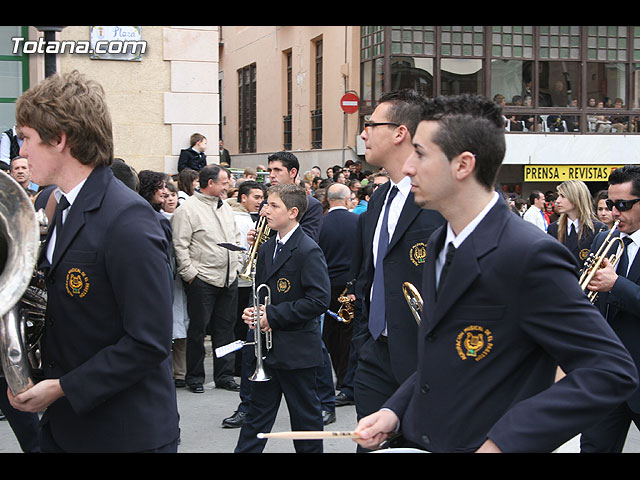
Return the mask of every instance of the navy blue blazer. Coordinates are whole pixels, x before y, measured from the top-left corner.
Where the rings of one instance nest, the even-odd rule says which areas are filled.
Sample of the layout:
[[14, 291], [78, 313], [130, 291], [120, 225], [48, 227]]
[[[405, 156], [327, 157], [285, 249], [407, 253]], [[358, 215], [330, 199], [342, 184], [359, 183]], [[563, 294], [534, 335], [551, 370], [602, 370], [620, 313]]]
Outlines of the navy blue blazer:
[[[256, 285], [268, 284], [271, 294], [271, 304], [266, 307], [268, 321], [272, 329], [273, 347], [266, 356], [265, 366], [282, 369], [295, 369], [317, 367], [323, 364], [320, 316], [329, 308], [330, 298], [330, 285], [327, 267], [322, 250], [299, 226], [283, 247], [273, 263], [273, 255], [277, 237], [272, 237], [259, 248], [256, 266]], [[261, 303], [265, 302], [261, 295]]]
[[[610, 292], [600, 292], [597, 297], [596, 304], [622, 342], [629, 351], [634, 360], [636, 366], [640, 372], [640, 255], [637, 255], [629, 269], [627, 277], [619, 277]], [[640, 391], [636, 390], [634, 394], [627, 402], [630, 408], [636, 413], [640, 412]], [[605, 231], [596, 236], [591, 251], [595, 253], [600, 247], [609, 231]], [[614, 231], [612, 238], [620, 236], [620, 231]]]
[[[403, 436], [433, 452], [473, 452], [490, 437], [504, 452], [550, 452], [596, 422], [631, 395], [638, 385], [637, 372], [630, 355], [596, 308], [587, 300], [577, 281], [574, 261], [568, 249], [536, 227], [513, 214], [504, 202], [498, 202], [457, 250], [436, 302], [434, 261], [444, 245], [446, 227], [437, 230], [429, 241], [422, 293], [424, 304], [423, 315], [417, 339], [418, 369], [384, 405], [400, 415]], [[567, 375], [561, 381], [553, 383], [558, 364]]]
[[324, 253], [327, 262], [330, 280], [332, 285], [343, 286], [356, 277], [350, 277], [350, 270], [357, 241], [357, 229], [360, 216], [345, 209], [337, 209], [329, 212], [324, 216], [321, 229], [318, 243]]
[[[589, 254], [591, 246], [595, 237], [598, 233], [607, 229], [606, 225], [598, 220], [594, 220], [594, 230], [592, 231], [587, 228], [583, 229], [583, 233], [580, 239], [576, 242], [572, 242], [565, 236], [563, 243], [573, 254], [580, 269], [582, 267]], [[558, 223], [557, 221], [550, 224], [547, 231], [550, 235], [557, 239], [558, 237]]]
[[[422, 273], [425, 262], [425, 251], [430, 235], [440, 226], [444, 224], [444, 219], [438, 212], [422, 209], [415, 205], [413, 193], [407, 198], [384, 259], [385, 285], [388, 339], [393, 375], [400, 384], [416, 369], [417, 356], [415, 341], [417, 333], [417, 324], [406, 301], [402, 292], [402, 285], [406, 280], [420, 290], [422, 283]], [[376, 226], [387, 194], [390, 188], [391, 182], [387, 182], [375, 190], [369, 202], [367, 212], [361, 215], [361, 242], [357, 245], [363, 249], [355, 257], [362, 263], [354, 291], [362, 294], [361, 306], [362, 311], [354, 327], [354, 343], [361, 346], [370, 336], [368, 322], [371, 289], [374, 275], [373, 250], [373, 242]]]
[[142, 451], [166, 445], [178, 438], [178, 412], [171, 368], [172, 312], [171, 295], [173, 284], [169, 267], [167, 239], [150, 204], [115, 178], [109, 168], [97, 167], [88, 177], [66, 218], [59, 246], [51, 266], [43, 254], [39, 265], [46, 273], [48, 301], [42, 350], [45, 378], [59, 378], [65, 395], [47, 409], [42, 420], [49, 423], [54, 438], [64, 450], [76, 452], [101, 452]]
[[179, 173], [182, 169], [188, 168], [197, 171], [199, 171], [207, 165], [206, 155], [204, 152], [200, 153], [191, 148], [186, 149], [182, 149], [179, 156], [177, 169]]

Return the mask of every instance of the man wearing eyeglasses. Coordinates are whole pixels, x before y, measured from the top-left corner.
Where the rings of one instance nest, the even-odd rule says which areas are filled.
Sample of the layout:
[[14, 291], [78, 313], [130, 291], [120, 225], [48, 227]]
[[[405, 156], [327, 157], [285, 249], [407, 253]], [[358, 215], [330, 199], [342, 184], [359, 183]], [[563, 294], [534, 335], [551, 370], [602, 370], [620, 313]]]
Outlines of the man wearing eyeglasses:
[[410, 179], [402, 173], [402, 165], [412, 152], [412, 136], [415, 131], [424, 99], [411, 89], [385, 94], [364, 126], [361, 136], [365, 144], [365, 159], [371, 165], [384, 168], [390, 179], [374, 190], [369, 202], [367, 211], [362, 219], [360, 243], [363, 249], [361, 259], [355, 290], [363, 293], [356, 301], [361, 302], [362, 314], [354, 327], [354, 344], [359, 353], [354, 385], [356, 411], [359, 418], [374, 412], [388, 399], [403, 381], [415, 371], [417, 359], [417, 324], [402, 293], [403, 282], [409, 282], [420, 289], [427, 241], [433, 231], [444, 223], [443, 216], [432, 210], [422, 210], [414, 203]]
[[[607, 258], [603, 260], [603, 267], [594, 276], [588, 287], [592, 291], [599, 291], [597, 305], [634, 360], [636, 367], [640, 367], [640, 257], [636, 260], [640, 238], [640, 170], [640, 166], [630, 165], [613, 170], [609, 178], [609, 184], [607, 206], [611, 211], [614, 222], [620, 220], [615, 236], [620, 236], [625, 244], [624, 250], [616, 255], [620, 258], [615, 268]], [[631, 421], [640, 428], [640, 393], [637, 389], [635, 394], [627, 401], [612, 412], [601, 422], [581, 435], [581, 451], [586, 452], [605, 452], [618, 453], [622, 451]], [[603, 242], [608, 232], [604, 231], [595, 237], [591, 251], [596, 252]]]

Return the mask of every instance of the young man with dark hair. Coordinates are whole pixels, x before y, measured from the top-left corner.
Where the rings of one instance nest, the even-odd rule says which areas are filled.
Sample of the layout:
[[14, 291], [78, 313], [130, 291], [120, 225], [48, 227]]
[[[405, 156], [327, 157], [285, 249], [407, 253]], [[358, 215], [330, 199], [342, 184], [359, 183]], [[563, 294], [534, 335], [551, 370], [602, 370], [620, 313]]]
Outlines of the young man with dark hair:
[[[237, 453], [262, 452], [267, 439], [258, 439], [256, 434], [271, 432], [283, 394], [289, 410], [292, 430], [323, 430], [322, 409], [317, 389], [316, 370], [323, 362], [320, 316], [329, 307], [330, 285], [327, 267], [322, 250], [311, 238], [304, 234], [299, 224], [307, 207], [307, 196], [304, 188], [291, 184], [281, 184], [271, 187], [264, 210], [269, 227], [278, 233], [260, 247], [256, 264], [256, 286], [267, 284], [270, 289], [270, 304], [264, 305], [264, 291], [261, 291], [259, 325], [253, 327], [272, 334], [272, 348], [265, 352], [264, 369], [271, 380], [253, 383], [248, 411], [242, 425], [236, 449]], [[322, 453], [322, 440], [295, 440], [294, 445], [298, 453]], [[246, 324], [254, 323], [257, 305], [253, 305], [244, 311], [243, 318]]]
[[[608, 412], [625, 401], [638, 387], [638, 373], [631, 356], [578, 285], [572, 254], [554, 238], [514, 215], [492, 186], [505, 153], [504, 121], [500, 107], [486, 98], [466, 96], [441, 97], [428, 101], [413, 139], [414, 151], [402, 168], [410, 178], [417, 205], [442, 212], [448, 223], [436, 231], [428, 241], [422, 287], [423, 310], [416, 342], [419, 354], [416, 372], [407, 379], [379, 411], [359, 421], [357, 443], [372, 449], [398, 428], [408, 443], [431, 452], [550, 452], [602, 419]], [[567, 374], [562, 380], [554, 382], [558, 365]]]
[[419, 289], [422, 283], [422, 273], [425, 263], [423, 254], [430, 234], [445, 221], [437, 211], [421, 209], [415, 205], [410, 180], [402, 170], [402, 165], [413, 149], [411, 140], [419, 121], [425, 99], [412, 90], [402, 90], [383, 95], [361, 134], [365, 144], [365, 157], [368, 164], [382, 168], [388, 173], [389, 179], [374, 190], [361, 223], [360, 237], [356, 245], [362, 245], [362, 251], [354, 256], [361, 262], [354, 270], [358, 273], [354, 291], [361, 293], [359, 298], [361, 313], [353, 328], [353, 346], [359, 354], [355, 374], [354, 393], [357, 416], [361, 418], [376, 411], [415, 370], [417, 359], [416, 336], [418, 327], [402, 292], [403, 282], [409, 282]]

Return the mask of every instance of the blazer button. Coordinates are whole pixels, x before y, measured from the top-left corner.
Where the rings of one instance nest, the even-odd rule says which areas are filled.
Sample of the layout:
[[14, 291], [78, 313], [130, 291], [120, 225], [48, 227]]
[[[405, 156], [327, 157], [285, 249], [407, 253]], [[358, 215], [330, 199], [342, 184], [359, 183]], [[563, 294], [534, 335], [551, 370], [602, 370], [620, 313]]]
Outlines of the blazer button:
[[421, 437], [422, 442], [426, 445], [430, 444], [430, 439], [428, 435], [424, 434]]
[[424, 395], [425, 394], [429, 393], [430, 389], [430, 386], [427, 384], [425, 384], [421, 387], [421, 391]]

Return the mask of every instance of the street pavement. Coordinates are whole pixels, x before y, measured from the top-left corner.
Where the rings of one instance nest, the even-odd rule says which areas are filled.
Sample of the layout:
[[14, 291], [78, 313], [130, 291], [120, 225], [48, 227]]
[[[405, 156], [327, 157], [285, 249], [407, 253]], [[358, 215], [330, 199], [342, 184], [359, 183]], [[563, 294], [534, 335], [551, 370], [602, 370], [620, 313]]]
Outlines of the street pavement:
[[[222, 428], [221, 424], [223, 419], [232, 415], [239, 403], [239, 393], [215, 388], [212, 379], [212, 358], [209, 354], [205, 362], [206, 376], [205, 393], [195, 394], [185, 388], [177, 389], [177, 396], [181, 429], [181, 440], [178, 453], [233, 453], [240, 429]], [[357, 424], [354, 406], [336, 407], [336, 422], [326, 426], [324, 430], [345, 431], [352, 431]], [[0, 453], [21, 453], [20, 448], [7, 421], [0, 421]], [[323, 441], [325, 453], [355, 453], [356, 444], [350, 439], [329, 439]], [[293, 442], [287, 439], [268, 439], [264, 453], [294, 453]], [[623, 453], [640, 453], [640, 431], [632, 424]], [[289, 422], [286, 403], [283, 399], [273, 430], [274, 432], [291, 431]], [[558, 453], [577, 453], [579, 449], [578, 437], [558, 448]]]

